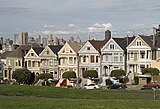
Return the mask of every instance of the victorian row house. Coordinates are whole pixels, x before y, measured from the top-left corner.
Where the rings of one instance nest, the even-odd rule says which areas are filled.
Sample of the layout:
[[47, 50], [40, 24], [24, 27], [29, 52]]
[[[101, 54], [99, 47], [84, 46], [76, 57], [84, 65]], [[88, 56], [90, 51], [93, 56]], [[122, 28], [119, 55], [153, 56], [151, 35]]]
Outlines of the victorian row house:
[[78, 52], [81, 47], [82, 47], [82, 43], [80, 42], [81, 43], [73, 42], [67, 42], [61, 49], [58, 53], [60, 63], [59, 64], [59, 78], [62, 78], [63, 73], [67, 71], [74, 71], [76, 73], [76, 77], [79, 77], [80, 76], [79, 71], [79, 59]]

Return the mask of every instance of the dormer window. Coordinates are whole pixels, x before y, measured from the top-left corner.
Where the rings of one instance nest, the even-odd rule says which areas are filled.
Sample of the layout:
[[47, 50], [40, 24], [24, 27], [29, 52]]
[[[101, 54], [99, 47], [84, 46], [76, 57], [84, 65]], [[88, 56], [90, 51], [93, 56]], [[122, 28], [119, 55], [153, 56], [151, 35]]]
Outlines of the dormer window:
[[142, 44], [142, 42], [140, 40], [136, 42], [137, 47], [138, 46], [141, 46]]
[[114, 44], [110, 44], [109, 48], [112, 49], [114, 49]]

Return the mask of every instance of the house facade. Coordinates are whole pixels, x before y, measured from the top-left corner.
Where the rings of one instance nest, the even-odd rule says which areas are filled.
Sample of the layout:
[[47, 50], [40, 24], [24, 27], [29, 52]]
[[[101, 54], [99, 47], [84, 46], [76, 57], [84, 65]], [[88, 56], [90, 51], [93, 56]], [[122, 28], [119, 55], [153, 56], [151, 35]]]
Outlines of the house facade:
[[11, 80], [12, 80], [12, 74], [15, 70], [19, 68], [23, 68], [24, 66], [24, 57], [25, 55], [23, 50], [19, 47], [20, 48], [18, 48], [14, 51], [13, 51], [7, 55], [6, 60], [6, 65], [4, 65], [3, 70], [3, 79], [6, 80], [4, 79]]
[[127, 64], [128, 76], [130, 81], [128, 82], [133, 83], [134, 79], [134, 77], [137, 77], [144, 78], [142, 77], [146, 78], [150, 76], [144, 75], [142, 74], [142, 70], [143, 68], [147, 68], [151, 67], [151, 62], [153, 58], [154, 60], [154, 55], [153, 55], [155, 51], [154, 51], [153, 47], [152, 38], [154, 36], [143, 36], [137, 35], [139, 36], [136, 36], [134, 40], [127, 46]]
[[106, 76], [109, 77], [112, 70], [120, 69], [125, 70], [125, 56], [123, 48], [118, 44], [124, 41], [124, 38], [110, 38], [110, 40], [105, 44], [101, 50], [102, 58], [102, 76]]
[[78, 66], [79, 62], [78, 52], [82, 45], [82, 43], [72, 42], [69, 43], [68, 41], [60, 50], [58, 53], [60, 63], [59, 66], [59, 78], [62, 78], [63, 73], [67, 71], [73, 71], [75, 72], [77, 77], [79, 77], [79, 69], [78, 71], [79, 67], [78, 69], [79, 65]]
[[106, 40], [102, 41], [92, 40], [88, 40], [79, 51], [78, 50], [80, 60], [79, 63], [79, 73], [81, 78], [83, 78], [83, 72], [87, 70], [96, 70], [98, 73], [98, 77], [101, 77], [101, 57], [100, 50], [102, 46], [106, 43]]
[[25, 65], [29, 71], [30, 70], [33, 74], [34, 72], [36, 76], [37, 74], [37, 77], [39, 73], [40, 74], [41, 60], [39, 56], [39, 55], [42, 51], [44, 48], [38, 47], [32, 47], [25, 56], [24, 58], [25, 60]]
[[52, 74], [54, 79], [58, 79], [59, 77], [59, 73], [58, 64], [59, 66], [58, 54], [59, 50], [63, 47], [59, 45], [49, 45], [44, 48], [44, 49], [40, 54], [41, 65], [40, 68], [40, 73], [50, 73]]

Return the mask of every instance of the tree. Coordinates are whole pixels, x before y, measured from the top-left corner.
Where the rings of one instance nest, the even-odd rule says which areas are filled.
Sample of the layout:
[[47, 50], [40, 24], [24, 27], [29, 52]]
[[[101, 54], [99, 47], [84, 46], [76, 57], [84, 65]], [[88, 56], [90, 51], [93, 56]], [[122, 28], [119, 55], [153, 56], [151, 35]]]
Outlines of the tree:
[[95, 70], [88, 70], [83, 72], [83, 77], [86, 78], [90, 78], [88, 77], [93, 78], [98, 78], [98, 72]]
[[49, 79], [53, 79], [53, 75], [50, 73], [43, 73], [38, 75], [38, 79], [44, 79], [45, 81]]
[[113, 70], [111, 71], [111, 75], [109, 76], [113, 77], [116, 77], [125, 76], [125, 71], [120, 69], [118, 70]]
[[66, 71], [68, 72], [64, 72], [62, 76], [62, 77], [67, 79], [72, 78], [76, 78], [76, 73], [73, 71]]
[[160, 72], [157, 68], [146, 68], [142, 69], [142, 74], [150, 74], [152, 76], [158, 76]]
[[34, 82], [35, 78], [35, 74], [30, 72], [28, 69], [24, 68], [20, 68], [18, 69], [17, 69], [13, 72], [12, 77], [14, 79], [20, 84], [32, 84]]

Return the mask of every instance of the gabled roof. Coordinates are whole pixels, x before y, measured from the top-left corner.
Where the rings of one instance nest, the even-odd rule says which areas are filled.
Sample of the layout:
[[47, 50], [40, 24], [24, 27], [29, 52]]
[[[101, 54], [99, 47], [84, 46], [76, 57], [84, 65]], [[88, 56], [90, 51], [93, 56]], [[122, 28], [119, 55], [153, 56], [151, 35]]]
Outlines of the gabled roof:
[[131, 37], [117, 38], [113, 38], [118, 45], [124, 50], [126, 50], [126, 47], [132, 42], [135, 37], [133, 37], [135, 36]]
[[152, 43], [153, 36], [146, 36], [138, 35], [151, 47], [153, 47], [153, 41]]
[[83, 44], [84, 43], [71, 42], [69, 43], [68, 43], [71, 48], [77, 53], [78, 53], [78, 52], [82, 46]]
[[105, 44], [108, 40], [101, 40], [103, 41], [99, 40], [88, 40], [93, 46], [96, 50], [100, 52], [100, 50]]
[[57, 56], [58, 54], [58, 53], [63, 46], [59, 45], [49, 45], [49, 47]]
[[42, 52], [44, 48], [40, 47], [32, 47], [32, 48], [36, 53], [38, 55]]
[[10, 53], [5, 57], [9, 57], [18, 58], [23, 58], [25, 55], [24, 50], [22, 50], [19, 46], [18, 48]]

